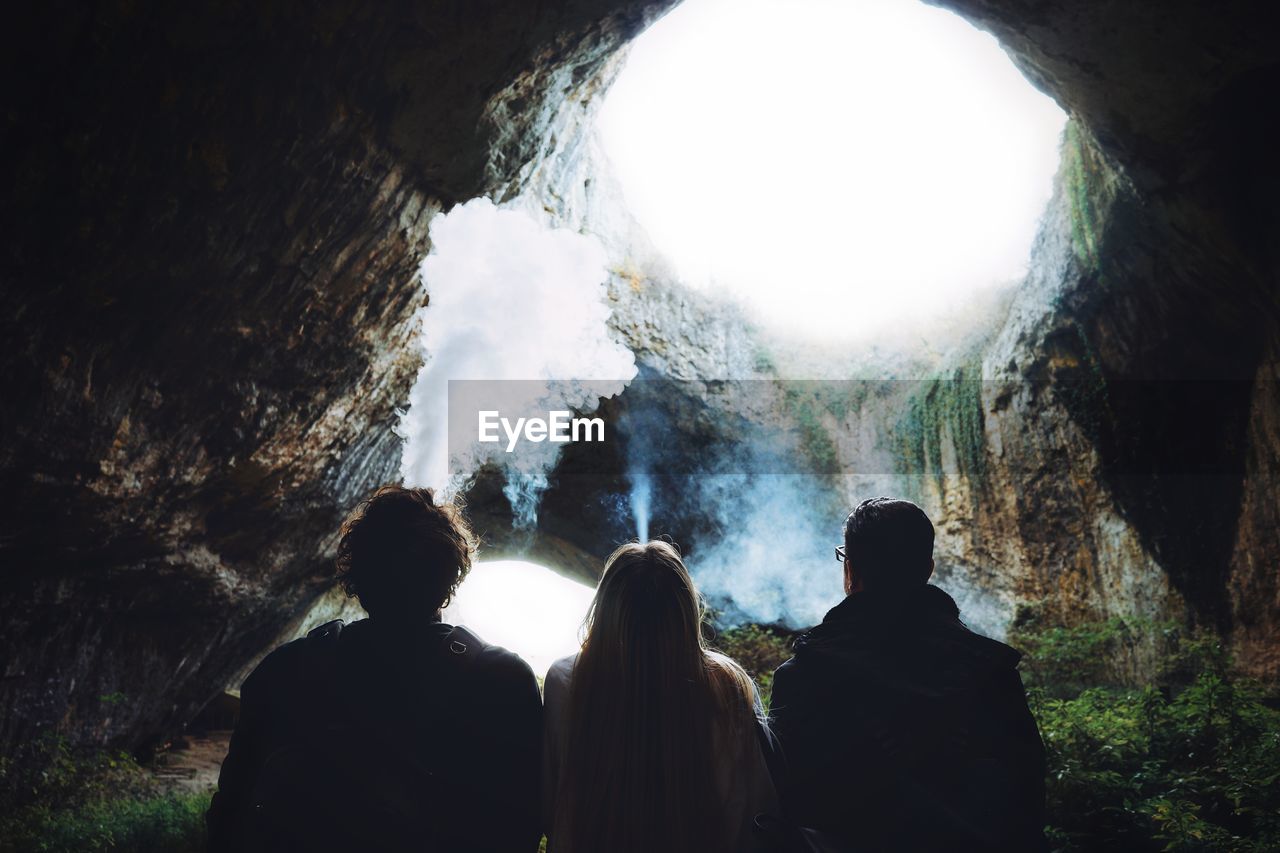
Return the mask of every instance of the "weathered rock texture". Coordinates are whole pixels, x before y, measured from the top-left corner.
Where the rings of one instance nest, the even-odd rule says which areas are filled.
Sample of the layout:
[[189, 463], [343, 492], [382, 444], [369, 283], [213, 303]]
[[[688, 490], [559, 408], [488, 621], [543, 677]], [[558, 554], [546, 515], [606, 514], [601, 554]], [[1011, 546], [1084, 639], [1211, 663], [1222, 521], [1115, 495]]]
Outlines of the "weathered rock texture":
[[35, 5], [5, 26], [4, 202], [2, 395], [5, 402], [0, 463], [8, 508], [0, 528], [4, 594], [0, 608], [0, 741], [10, 743], [51, 725], [75, 739], [135, 744], [184, 722], [327, 586], [335, 524], [367, 488], [396, 476], [400, 446], [392, 429], [417, 367], [410, 344], [413, 313], [425, 300], [415, 274], [434, 212], [504, 184], [543, 149], [562, 110], [581, 109], [604, 62], [665, 6], [658, 2], [403, 2], [368, 4], [335, 0], [297, 7], [211, 2]]
[[[968, 2], [946, 4], [997, 35], [1018, 65], [1072, 113], [1055, 193], [1034, 250], [1031, 273], [984, 335], [937, 363], [897, 359], [850, 369], [849, 377], [933, 378], [874, 390], [851, 384], [820, 418], [844, 466], [843, 493], [849, 502], [885, 490], [916, 495], [939, 521], [939, 578], [960, 591], [980, 591], [999, 631], [1025, 605], [1042, 620], [1075, 622], [1117, 615], [1198, 623], [1229, 633], [1244, 668], [1273, 680], [1280, 672], [1280, 551], [1277, 547], [1276, 341], [1280, 330], [1274, 233], [1277, 171], [1265, 143], [1276, 117], [1266, 95], [1279, 82], [1276, 15], [1250, 3], [1212, 10], [1184, 2], [1161, 8]], [[597, 232], [614, 258], [615, 323], [642, 365], [662, 377], [768, 377], [772, 358], [760, 358], [763, 336], [706, 300], [664, 285], [671, 275], [605, 200], [611, 190], [594, 148], [578, 144], [552, 152], [531, 172], [552, 221]], [[782, 406], [764, 414], [781, 428], [796, 427], [799, 413]], [[550, 530], [564, 525], [554, 487], [542, 525]], [[684, 388], [712, 410], [726, 406], [714, 393]], [[853, 460], [875, 472], [897, 469], [893, 476], [858, 477]], [[599, 555], [598, 537], [583, 532], [575, 540]], [[679, 420], [690, 401], [674, 400], [666, 420]], [[580, 516], [581, 500], [562, 508]], [[579, 460], [561, 466], [568, 478]]]
[[[395, 475], [399, 445], [391, 430], [413, 377], [412, 313], [425, 299], [414, 276], [433, 213], [483, 192], [509, 198], [571, 170], [616, 52], [671, 0], [320, 2], [305, 5], [142, 2], [101, 5], [46, 3], [5, 26], [4, 207], [1, 481], [10, 507], [1, 523], [0, 743], [52, 726], [78, 740], [136, 745], [181, 724], [325, 590], [335, 523], [368, 487]], [[997, 34], [1022, 68], [1076, 116], [1070, 167], [1026, 290], [978, 360], [984, 376], [982, 446], [972, 455], [948, 428], [938, 456], [964, 473], [965, 460], [985, 459], [994, 496], [966, 530], [960, 505], [984, 506], [956, 491], [933, 495], [952, 541], [970, 543], [984, 566], [1015, 562], [1012, 598], [1045, 600], [1064, 615], [1130, 611], [1147, 599], [1231, 631], [1246, 666], [1276, 676], [1279, 445], [1276, 168], [1270, 148], [1280, 40], [1266, 4], [952, 2], [946, 4]], [[654, 356], [673, 333], [663, 317], [692, 303], [671, 294], [626, 311], [655, 318], [642, 336]], [[1123, 379], [1214, 379], [1174, 395], [1126, 396]], [[571, 524], [556, 524], [554, 503], [547, 522], [566, 551], [599, 549]], [[1077, 380], [1089, 393], [1065, 397], [1036, 396], [1034, 380]], [[718, 363], [749, 357], [727, 322]], [[1128, 477], [1154, 469], [1195, 474], [1193, 478]], [[637, 284], [637, 272], [621, 268], [614, 286]], [[699, 362], [667, 349], [670, 366]]]
[[[1031, 4], [958, 0], [948, 5], [996, 34], [1019, 66], [1073, 113], [1060, 184], [1069, 217], [1072, 254], [1039, 245], [1032, 279], [1043, 295], [1027, 294], [985, 359], [986, 375], [1048, 381], [1085, 390], [1013, 414], [1022, 436], [1002, 443], [1006, 460], [1043, 435], [1058, 405], [1093, 452], [1072, 454], [1066, 478], [1014, 482], [1021, 505], [1016, 515], [1026, 529], [1043, 509], [1076, 505], [1095, 510], [1091, 535], [1058, 535], [1057, 558], [1040, 563], [1039, 590], [1058, 609], [1071, 607], [1072, 596], [1052, 595], [1065, 577], [1096, 587], [1099, 595], [1143, 601], [1160, 583], [1105, 577], [1105, 559], [1093, 559], [1098, 570], [1044, 573], [1047, 567], [1072, 565], [1063, 548], [1092, 540], [1102, 556], [1109, 541], [1133, 558], [1127, 578], [1142, 578], [1143, 554], [1159, 570], [1196, 620], [1231, 632], [1242, 665], [1272, 679], [1280, 675], [1280, 607], [1277, 495], [1276, 391], [1280, 329], [1280, 262], [1275, 243], [1279, 170], [1268, 146], [1277, 116], [1269, 95], [1280, 83], [1280, 16], [1265, 4]], [[1088, 482], [1096, 478], [1109, 506], [1090, 506]], [[1035, 303], [1046, 298], [1050, 309], [1036, 318]]]

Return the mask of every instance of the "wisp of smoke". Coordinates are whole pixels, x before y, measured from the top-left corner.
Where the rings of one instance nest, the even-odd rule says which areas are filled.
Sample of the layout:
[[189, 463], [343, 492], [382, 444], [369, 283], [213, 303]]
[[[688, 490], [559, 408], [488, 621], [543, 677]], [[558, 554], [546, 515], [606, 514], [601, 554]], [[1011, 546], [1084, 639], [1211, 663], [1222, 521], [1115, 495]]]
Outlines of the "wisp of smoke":
[[505, 469], [506, 491], [519, 526], [530, 526], [536, 518], [537, 506], [560, 446], [546, 441], [513, 458], [499, 445], [459, 442], [470, 449], [461, 454], [450, 454], [448, 404], [449, 380], [542, 380], [534, 383], [510, 383], [508, 387], [525, 387], [534, 400], [505, 399], [513, 408], [592, 411], [601, 399], [619, 393], [636, 374], [633, 352], [611, 338], [607, 326], [610, 310], [606, 303], [606, 256], [596, 239], [562, 229], [548, 229], [526, 214], [497, 207], [482, 197], [455, 208], [431, 222], [432, 249], [421, 265], [421, 276], [431, 300], [420, 316], [423, 363], [411, 392], [409, 407], [398, 427], [405, 441], [400, 472], [406, 484], [437, 487], [447, 493], [457, 490], [487, 461]]
[[[809, 469], [798, 445], [799, 433], [763, 417], [778, 392], [774, 383], [756, 381], [716, 383], [714, 392], [699, 383], [637, 380], [624, 395], [625, 411], [616, 426], [623, 445], [629, 490], [618, 508], [618, 524], [629, 526], [643, 542], [653, 535], [670, 535], [684, 547], [689, 569], [723, 625], [749, 621], [803, 627], [816, 623], [842, 596], [840, 568], [833, 559], [832, 545], [838, 544], [843, 497], [835, 483]], [[755, 412], [761, 420], [731, 415]]]
[[631, 489], [629, 497], [629, 504], [634, 521], [638, 541], [646, 543], [649, 539], [649, 528], [651, 512], [652, 488], [652, 478], [650, 473], [643, 469], [629, 471], [629, 479], [631, 483]]
[[722, 534], [710, 547], [690, 554], [690, 567], [703, 593], [721, 612], [722, 619], [729, 625], [745, 621], [785, 624], [796, 629], [816, 624], [843, 596], [840, 570], [832, 555], [840, 520], [822, 512], [821, 508], [827, 501], [814, 477], [796, 474], [715, 475], [700, 479], [704, 506], [717, 508]]

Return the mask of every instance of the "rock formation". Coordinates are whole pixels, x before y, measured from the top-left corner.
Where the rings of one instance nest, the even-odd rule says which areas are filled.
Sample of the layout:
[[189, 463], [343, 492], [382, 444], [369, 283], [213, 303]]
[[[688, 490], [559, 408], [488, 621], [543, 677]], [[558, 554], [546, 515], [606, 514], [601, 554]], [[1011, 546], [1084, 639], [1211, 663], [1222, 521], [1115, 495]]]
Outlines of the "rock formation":
[[[400, 444], [392, 429], [415, 373], [412, 314], [426, 299], [415, 275], [433, 214], [480, 194], [529, 199], [558, 186], [546, 215], [572, 223], [593, 106], [617, 69], [617, 52], [671, 2], [575, 0], [559, 4], [323, 1], [302, 11], [198, 1], [178, 6], [147, 1], [96, 7], [50, 3], [6, 27], [5, 71], [11, 92], [4, 117], [3, 422], [0, 468], [10, 508], [0, 528], [4, 596], [0, 601], [0, 741], [12, 743], [50, 726], [78, 741], [138, 746], [180, 726], [326, 591], [336, 522], [369, 487], [396, 475]], [[1269, 143], [1280, 65], [1276, 16], [1261, 3], [1030, 3], [1023, 0], [949, 0], [945, 4], [996, 35], [1022, 70], [1074, 116], [1057, 195], [1038, 242], [1032, 273], [963, 375], [982, 378], [980, 434], [931, 415], [920, 435], [924, 499], [942, 519], [944, 558], [1009, 603], [1042, 599], [1055, 617], [1076, 619], [1121, 612], [1185, 616], [1228, 632], [1246, 669], [1273, 679], [1280, 673], [1280, 489], [1280, 315], [1277, 311], [1276, 170]], [[625, 315], [648, 364], [676, 373], [686, 357], [757, 368], [729, 318], [713, 355], [670, 352], [688, 342], [669, 317], [715, 310], [668, 288], [622, 306], [633, 270], [621, 269], [613, 282]], [[598, 554], [602, 543], [581, 539], [549, 496], [545, 540], [566, 553]], [[949, 490], [927, 486], [938, 463], [956, 473]]]

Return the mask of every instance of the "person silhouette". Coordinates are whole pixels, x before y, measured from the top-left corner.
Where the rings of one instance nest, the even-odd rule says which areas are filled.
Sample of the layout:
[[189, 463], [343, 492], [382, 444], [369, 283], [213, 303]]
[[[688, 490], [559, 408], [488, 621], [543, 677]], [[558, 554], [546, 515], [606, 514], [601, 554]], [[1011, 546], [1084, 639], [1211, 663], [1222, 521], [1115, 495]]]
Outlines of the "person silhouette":
[[794, 656], [775, 671], [769, 724], [782, 752], [777, 785], [785, 816], [794, 824], [818, 830], [850, 850], [1045, 850], [1044, 833], [1044, 748], [1016, 667], [1021, 655], [1008, 646], [970, 631], [960, 620], [958, 606], [946, 592], [927, 583], [933, 572], [933, 526], [923, 511], [910, 501], [876, 498], [862, 502], [846, 519], [843, 545], [835, 550], [843, 567], [846, 598], [796, 642]]
[[752, 827], [755, 815], [775, 809], [776, 797], [761, 743], [759, 702], [753, 682], [739, 664], [707, 648], [702, 633], [703, 603], [676, 549], [665, 541], [624, 544], [608, 558], [588, 615], [586, 635], [579, 654], [554, 662], [545, 679], [544, 818], [551, 853], [749, 853], [761, 844]]
[[466, 629], [441, 623], [441, 611], [470, 569], [475, 539], [457, 507], [436, 500], [432, 490], [385, 486], [363, 503], [343, 525], [337, 549], [338, 579], [348, 594], [357, 597], [369, 617], [346, 625], [333, 621], [270, 653], [243, 683], [240, 714], [207, 817], [210, 851], [296, 850], [463, 851], [536, 851], [540, 839], [538, 810], [542, 727], [539, 686], [528, 664], [510, 652], [487, 644]]

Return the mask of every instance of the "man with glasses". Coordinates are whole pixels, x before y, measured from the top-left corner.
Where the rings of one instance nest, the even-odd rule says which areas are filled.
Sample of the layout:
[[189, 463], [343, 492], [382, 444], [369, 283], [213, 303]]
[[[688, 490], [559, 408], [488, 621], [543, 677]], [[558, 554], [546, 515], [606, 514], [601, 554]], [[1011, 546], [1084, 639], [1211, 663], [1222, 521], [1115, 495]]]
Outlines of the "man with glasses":
[[1016, 668], [1020, 654], [1008, 646], [970, 631], [960, 620], [957, 604], [943, 589], [927, 584], [933, 570], [933, 525], [919, 506], [904, 500], [877, 498], [862, 502], [846, 519], [843, 544], [834, 550], [843, 570], [845, 597], [818, 626], [796, 640], [795, 656], [776, 670], [769, 721], [783, 753], [778, 788], [787, 818], [857, 850], [1044, 850], [1044, 749]]

